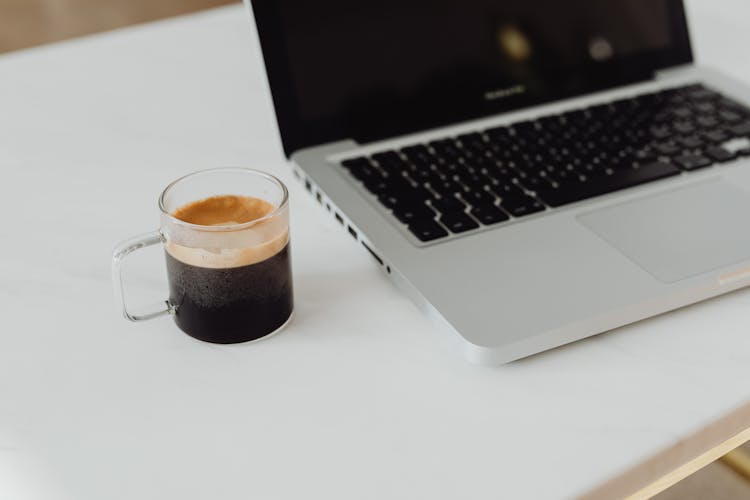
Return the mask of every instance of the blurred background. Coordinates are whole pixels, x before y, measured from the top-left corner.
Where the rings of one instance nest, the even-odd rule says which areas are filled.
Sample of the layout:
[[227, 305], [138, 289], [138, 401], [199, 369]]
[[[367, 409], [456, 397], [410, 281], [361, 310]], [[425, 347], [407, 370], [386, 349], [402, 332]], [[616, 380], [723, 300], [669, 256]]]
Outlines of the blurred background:
[[0, 52], [6, 52], [130, 25], [193, 12], [204, 9], [234, 3], [240, 3], [240, 0], [0, 0]]
[[[8, 52], [132, 25], [195, 12], [205, 9], [232, 4], [240, 5], [241, 0], [0, 0], [0, 53]], [[733, 500], [750, 499], [750, 476], [745, 475], [750, 464], [750, 445], [746, 444], [743, 448], [711, 464], [657, 496], [657, 500]]]

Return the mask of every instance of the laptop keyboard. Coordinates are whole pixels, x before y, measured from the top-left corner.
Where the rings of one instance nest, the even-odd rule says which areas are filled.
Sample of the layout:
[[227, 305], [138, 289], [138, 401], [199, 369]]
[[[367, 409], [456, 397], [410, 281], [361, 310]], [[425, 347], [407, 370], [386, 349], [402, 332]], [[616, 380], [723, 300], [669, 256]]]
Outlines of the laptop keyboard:
[[750, 109], [702, 85], [690, 85], [489, 129], [346, 160], [341, 164], [421, 241], [426, 242], [507, 221], [619, 190], [730, 161], [740, 156], [750, 156]]

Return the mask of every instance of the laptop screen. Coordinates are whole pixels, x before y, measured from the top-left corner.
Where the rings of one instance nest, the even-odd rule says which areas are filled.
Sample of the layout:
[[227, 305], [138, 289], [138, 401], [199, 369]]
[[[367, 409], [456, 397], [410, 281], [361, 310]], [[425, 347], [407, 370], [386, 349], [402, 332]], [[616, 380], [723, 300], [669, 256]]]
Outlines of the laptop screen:
[[254, 8], [286, 152], [302, 147], [349, 137], [364, 142], [488, 115], [646, 79], [657, 69], [691, 60], [681, 1], [667, 0], [390, 0], [368, 1], [336, 0], [253, 0]]

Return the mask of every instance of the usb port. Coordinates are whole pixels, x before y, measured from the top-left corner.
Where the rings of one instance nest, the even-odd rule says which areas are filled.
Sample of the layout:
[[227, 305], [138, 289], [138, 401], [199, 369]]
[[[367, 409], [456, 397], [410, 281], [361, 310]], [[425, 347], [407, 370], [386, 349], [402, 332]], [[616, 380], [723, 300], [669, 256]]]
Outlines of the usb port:
[[347, 226], [348, 230], [348, 232], [356, 239], [354, 240], [358, 239], [357, 233], [351, 226]]
[[335, 213], [335, 217], [338, 222], [342, 225], [344, 224], [344, 222], [342, 217], [339, 213]]
[[316, 198], [319, 203], [322, 204], [322, 197], [320, 192], [316, 192]]
[[312, 185], [310, 181], [309, 180], [305, 180], [305, 185], [306, 189], [310, 192], [312, 192]]

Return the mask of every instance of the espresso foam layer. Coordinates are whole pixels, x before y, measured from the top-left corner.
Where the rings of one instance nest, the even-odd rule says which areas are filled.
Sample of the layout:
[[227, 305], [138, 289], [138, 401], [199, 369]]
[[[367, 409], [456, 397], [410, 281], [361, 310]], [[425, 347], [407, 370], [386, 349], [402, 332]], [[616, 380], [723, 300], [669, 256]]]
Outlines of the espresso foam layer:
[[281, 251], [288, 244], [288, 231], [283, 232], [261, 244], [249, 247], [235, 248], [193, 248], [181, 245], [171, 241], [167, 241], [165, 248], [170, 255], [181, 262], [198, 267], [217, 269], [238, 267], [245, 266], [261, 262], [272, 257]]
[[171, 215], [177, 219], [193, 224], [206, 226], [229, 225], [241, 224], [259, 219], [271, 213], [275, 208], [271, 203], [258, 198], [235, 195], [220, 195], [192, 202], [176, 209]]

